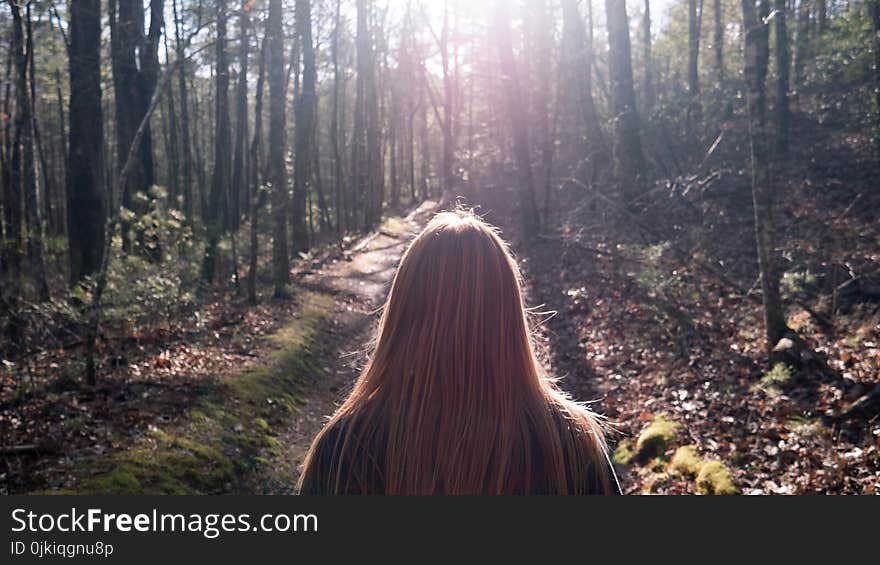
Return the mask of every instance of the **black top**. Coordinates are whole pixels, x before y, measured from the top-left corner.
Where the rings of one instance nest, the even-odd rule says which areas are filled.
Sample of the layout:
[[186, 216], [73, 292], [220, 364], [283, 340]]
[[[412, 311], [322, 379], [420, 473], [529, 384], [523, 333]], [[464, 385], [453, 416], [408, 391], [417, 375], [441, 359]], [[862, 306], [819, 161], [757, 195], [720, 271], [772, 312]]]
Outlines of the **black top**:
[[[384, 494], [383, 470], [385, 458], [382, 453], [365, 453], [357, 456], [371, 458], [375, 462], [368, 477], [352, 477], [349, 465], [344, 461], [339, 465], [338, 457], [344, 438], [344, 426], [338, 423], [327, 430], [318, 446], [314, 458], [312, 472], [303, 483], [300, 494], [305, 495], [332, 495], [331, 480], [335, 483], [338, 478], [341, 488], [340, 494], [356, 495], [368, 493], [373, 494]], [[533, 478], [529, 488], [510, 494], [527, 495], [551, 495], [558, 494], [544, 471], [544, 458], [540, 449], [533, 449], [531, 465]], [[588, 469], [582, 494], [591, 495], [607, 494], [595, 466], [591, 465]], [[607, 473], [612, 495], [622, 494], [613, 469], [608, 463]], [[538, 445], [536, 440], [532, 445]]]

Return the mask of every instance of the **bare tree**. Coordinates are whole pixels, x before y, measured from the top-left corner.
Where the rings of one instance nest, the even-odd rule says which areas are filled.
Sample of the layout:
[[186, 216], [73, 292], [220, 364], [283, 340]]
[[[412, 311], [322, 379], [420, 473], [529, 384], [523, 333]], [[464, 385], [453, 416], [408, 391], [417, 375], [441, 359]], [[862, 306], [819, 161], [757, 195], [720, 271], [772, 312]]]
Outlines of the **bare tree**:
[[99, 0], [85, 0], [71, 3], [69, 70], [70, 86], [69, 114], [70, 118], [69, 139], [70, 154], [66, 181], [70, 258], [70, 282], [77, 285], [83, 278], [97, 272], [100, 267], [104, 244], [107, 204], [104, 189], [104, 138], [100, 80], [101, 14]]
[[621, 194], [627, 203], [631, 203], [640, 193], [646, 170], [639, 130], [640, 130], [633, 79], [629, 30], [625, 0], [605, 0], [609, 46], [609, 75], [611, 86], [611, 98], [612, 120], [615, 132], [613, 150], [616, 177]]
[[508, 8], [504, 2], [496, 0], [494, 26], [496, 32], [501, 74], [503, 83], [503, 94], [508, 118], [510, 122], [519, 187], [519, 205], [526, 237], [534, 237], [540, 229], [540, 219], [535, 195], [534, 176], [532, 171], [528, 124], [526, 120], [526, 110], [521, 98], [522, 92], [513, 52], [510, 28], [510, 17]]
[[315, 121], [315, 113], [317, 106], [317, 76], [314, 47], [312, 40], [311, 15], [310, 2], [306, 0], [296, 0], [296, 31], [303, 63], [301, 92], [296, 101], [295, 112], [296, 125], [295, 132], [294, 182], [292, 215], [293, 229], [291, 248], [293, 253], [306, 252], [310, 247], [308, 230], [306, 226], [306, 203], [311, 181], [313, 155], [311, 151]]
[[768, 352], [781, 340], [787, 330], [783, 312], [780, 290], [780, 277], [777, 264], [773, 215], [773, 204], [766, 129], [766, 79], [769, 55], [768, 25], [766, 21], [769, 10], [769, 0], [759, 0], [760, 6], [756, 11], [755, 0], [741, 0], [743, 21], [745, 75], [749, 123], [752, 170], [752, 188], [757, 246], [764, 308], [765, 328]]
[[226, 0], [217, 0], [215, 4], [216, 28], [215, 53], [216, 61], [215, 81], [216, 85], [215, 104], [215, 121], [214, 162], [211, 187], [207, 208], [203, 213], [207, 229], [207, 242], [202, 271], [202, 281], [213, 282], [215, 274], [217, 250], [222, 230], [229, 227], [226, 218], [230, 177], [230, 158], [231, 136], [229, 113], [229, 63], [227, 49], [227, 17]]
[[282, 22], [283, 12], [281, 0], [270, 0], [267, 22], [268, 52], [268, 70], [270, 97], [269, 104], [269, 145], [268, 162], [273, 198], [273, 272], [275, 297], [280, 297], [286, 294], [290, 278], [290, 267], [287, 244], [287, 223], [288, 193], [286, 163], [286, 96], [287, 92], [285, 72]]
[[791, 118], [789, 104], [789, 94], [790, 52], [786, 24], [786, 17], [787, 5], [786, 0], [775, 0], [775, 40], [776, 72], [777, 76], [776, 85], [775, 115], [776, 121], [776, 151], [778, 156], [783, 156], [788, 153], [789, 143], [789, 135]]

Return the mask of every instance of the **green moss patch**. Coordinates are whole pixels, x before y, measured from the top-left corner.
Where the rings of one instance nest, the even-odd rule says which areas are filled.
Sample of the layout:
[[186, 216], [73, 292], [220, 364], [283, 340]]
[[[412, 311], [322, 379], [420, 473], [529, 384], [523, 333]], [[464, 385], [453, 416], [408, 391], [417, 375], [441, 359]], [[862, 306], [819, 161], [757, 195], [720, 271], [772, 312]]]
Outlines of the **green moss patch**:
[[622, 465], [629, 465], [632, 461], [634, 456], [632, 440], [626, 439], [620, 442], [616, 448], [612, 456], [612, 461], [617, 464]]
[[647, 461], [656, 457], [663, 456], [669, 445], [675, 438], [681, 425], [676, 422], [666, 419], [664, 415], [658, 415], [639, 435], [636, 442], [634, 456], [638, 461]]
[[729, 471], [723, 463], [716, 460], [705, 462], [701, 468], [697, 477], [696, 482], [697, 492], [702, 494], [719, 495], [732, 495], [737, 494], [738, 490], [733, 482]]
[[690, 445], [686, 445], [678, 448], [673, 456], [669, 466], [671, 471], [684, 475], [696, 476], [705, 462], [699, 456], [697, 452], [696, 446]]
[[304, 291], [297, 298], [299, 303], [298, 316], [269, 339], [279, 347], [262, 363], [221, 379], [212, 390], [190, 410], [183, 422], [175, 424], [175, 434], [155, 428], [128, 450], [84, 462], [78, 474], [83, 477], [72, 487], [74, 492], [84, 494], [215, 494], [232, 492], [266, 460], [261, 455], [280, 448], [275, 435], [305, 403], [303, 377], [322, 372], [315, 355], [322, 322], [333, 310], [333, 297]]

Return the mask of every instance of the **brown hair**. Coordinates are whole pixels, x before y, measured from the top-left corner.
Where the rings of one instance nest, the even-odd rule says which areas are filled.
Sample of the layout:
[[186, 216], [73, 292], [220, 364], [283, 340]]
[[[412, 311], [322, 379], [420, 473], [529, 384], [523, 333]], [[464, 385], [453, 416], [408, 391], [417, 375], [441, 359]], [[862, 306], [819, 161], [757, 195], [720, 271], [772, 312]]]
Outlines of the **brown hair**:
[[607, 493], [618, 489], [607, 455], [601, 426], [589, 409], [567, 398], [542, 371], [531, 344], [518, 267], [496, 230], [468, 211], [440, 212], [411, 244], [401, 261], [379, 323], [373, 354], [350, 394], [312, 444], [298, 485], [302, 493], [424, 494]]

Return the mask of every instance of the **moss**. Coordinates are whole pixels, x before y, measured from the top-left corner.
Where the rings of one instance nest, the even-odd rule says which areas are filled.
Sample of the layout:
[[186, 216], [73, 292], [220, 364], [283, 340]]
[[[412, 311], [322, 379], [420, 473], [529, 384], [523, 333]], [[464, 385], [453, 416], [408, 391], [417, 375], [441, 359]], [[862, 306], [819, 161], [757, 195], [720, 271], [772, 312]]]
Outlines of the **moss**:
[[650, 470], [656, 473], [661, 473], [666, 469], [667, 465], [667, 461], [662, 457], [656, 457], [650, 461], [647, 467]]
[[628, 439], [625, 439], [620, 442], [614, 452], [612, 458], [613, 462], [620, 465], [629, 465], [634, 457], [632, 441]]
[[381, 228], [382, 231], [398, 234], [404, 233], [410, 230], [411, 226], [402, 218], [398, 216], [390, 216], [383, 221]]
[[658, 415], [639, 435], [636, 442], [635, 451], [635, 458], [641, 461], [647, 461], [655, 457], [662, 456], [667, 449], [669, 444], [675, 437], [681, 425], [676, 422], [666, 419], [664, 415]]
[[696, 446], [690, 445], [678, 447], [670, 463], [670, 470], [680, 474], [694, 476], [698, 474], [703, 464], [703, 460], [698, 456]]
[[157, 446], [153, 449], [142, 447], [119, 453], [110, 461], [105, 463], [110, 469], [82, 482], [80, 489], [83, 493], [98, 494], [204, 494], [225, 492], [229, 484], [235, 480], [235, 467], [231, 459], [216, 447], [187, 438], [171, 436], [159, 430], [152, 430], [151, 434], [157, 441]]
[[139, 481], [132, 473], [125, 469], [120, 468], [102, 476], [96, 477], [91, 481], [85, 491], [93, 490], [102, 494], [125, 494], [140, 493], [141, 489], [141, 485]]
[[651, 473], [646, 476], [642, 484], [641, 492], [644, 494], [652, 494], [658, 492], [659, 488], [668, 483], [669, 475], [663, 471], [659, 473]]
[[726, 466], [721, 461], [708, 461], [703, 465], [698, 474], [696, 482], [697, 492], [702, 494], [719, 495], [735, 495], [738, 491], [732, 480], [730, 473]]
[[333, 309], [332, 297], [304, 291], [298, 295], [299, 315], [270, 339], [280, 347], [262, 365], [225, 377], [194, 406], [187, 419], [175, 427], [175, 434], [154, 428], [147, 433], [148, 441], [142, 441], [125, 451], [84, 462], [77, 474], [83, 476], [73, 488], [81, 494], [216, 494], [228, 492], [266, 459], [261, 454], [279, 451], [280, 445], [269, 422], [280, 413], [290, 414], [299, 410], [296, 406], [304, 404], [302, 380], [304, 376], [320, 373], [321, 369], [315, 361], [315, 351], [322, 322]]
[[792, 379], [792, 371], [790, 367], [784, 363], [776, 363], [768, 373], [763, 376], [760, 382], [761, 383], [761, 387], [766, 389], [777, 388], [785, 385]]

